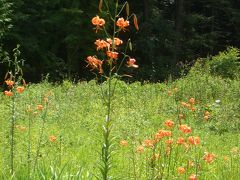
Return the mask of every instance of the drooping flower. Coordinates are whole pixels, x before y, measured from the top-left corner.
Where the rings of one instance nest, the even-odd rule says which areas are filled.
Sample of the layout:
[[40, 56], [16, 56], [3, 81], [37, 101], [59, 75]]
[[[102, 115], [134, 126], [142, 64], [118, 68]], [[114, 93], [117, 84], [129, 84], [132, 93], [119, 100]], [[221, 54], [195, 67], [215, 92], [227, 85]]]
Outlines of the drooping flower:
[[148, 147], [152, 148], [154, 145], [154, 140], [148, 139], [144, 141], [144, 145], [147, 147]]
[[179, 145], [184, 143], [185, 141], [186, 140], [182, 137], [179, 137], [177, 140], [177, 144]]
[[209, 116], [210, 114], [210, 112], [209, 111], [205, 111], [204, 116]]
[[54, 142], [57, 140], [57, 137], [53, 135], [52, 135], [50, 136], [49, 137], [49, 141]]
[[196, 145], [200, 144], [200, 138], [197, 136], [193, 137], [195, 136], [191, 136], [188, 138], [188, 142], [193, 145]]
[[209, 117], [210, 116], [204, 116], [204, 120], [207, 121], [208, 121]]
[[120, 143], [120, 145], [124, 147], [128, 146], [128, 142], [125, 140], [121, 140]]
[[11, 96], [13, 95], [13, 92], [9, 91], [4, 91], [4, 93], [5, 95], [10, 97]]
[[96, 34], [98, 30], [102, 28], [101, 27], [105, 25], [105, 20], [101, 18], [98, 17], [100, 16], [96, 16], [92, 18], [92, 24], [96, 26]]
[[18, 86], [16, 89], [16, 91], [19, 93], [21, 93], [26, 89], [22, 86]]
[[107, 51], [107, 56], [113, 59], [117, 59], [118, 57], [118, 52], [111, 51]]
[[104, 26], [105, 24], [105, 20], [99, 17], [100, 16], [96, 16], [92, 18], [92, 24], [96, 26]]
[[86, 63], [87, 62], [88, 63], [87, 68], [89, 65], [91, 69], [92, 67], [92, 70], [97, 69], [101, 75], [103, 73], [102, 64], [104, 62], [98, 59], [93, 56], [88, 56], [87, 59]]
[[5, 81], [5, 82], [10, 89], [14, 84], [14, 81], [13, 81], [9, 79]]
[[171, 146], [173, 143], [173, 139], [171, 138], [172, 139], [167, 139], [165, 142], [167, 146]]
[[129, 21], [125, 20], [124, 19], [124, 18], [119, 18], [116, 23], [116, 24], [121, 30], [125, 31], [125, 28], [129, 26]]
[[192, 131], [191, 127], [189, 127], [186, 125], [180, 125], [179, 129], [184, 133], [187, 134], [192, 132]]
[[179, 167], [178, 166], [177, 171], [179, 174], [184, 174], [186, 171], [184, 167]]
[[168, 137], [172, 136], [172, 132], [167, 130], [159, 130], [155, 135], [155, 139], [159, 140], [160, 139], [164, 137]]
[[97, 46], [97, 50], [102, 50], [100, 49], [108, 48], [109, 50], [110, 44], [109, 43], [103, 40], [102, 40], [99, 39], [95, 41], [95, 45]]
[[[123, 42], [122, 40], [118, 38], [114, 38], [114, 44], [117, 46], [121, 45]], [[112, 45], [113, 41], [111, 38], [107, 38], [107, 42]]]
[[37, 110], [41, 111], [42, 109], [43, 111], [44, 106], [40, 104], [38, 105], [37, 106]]
[[136, 151], [139, 153], [143, 153], [144, 151], [144, 146], [140, 145], [141, 146], [138, 146]]
[[195, 174], [191, 174], [189, 177], [189, 180], [197, 180], [197, 176]]
[[127, 66], [130, 67], [137, 68], [140, 67], [136, 64], [136, 60], [133, 58], [129, 58], [129, 60], [127, 62]]
[[169, 119], [168, 121], [167, 119], [164, 123], [166, 127], [171, 128], [174, 126], [174, 122], [173, 121]]
[[212, 163], [215, 159], [216, 155], [215, 157], [215, 154], [211, 153], [205, 153], [204, 158], [204, 160], [208, 163]]

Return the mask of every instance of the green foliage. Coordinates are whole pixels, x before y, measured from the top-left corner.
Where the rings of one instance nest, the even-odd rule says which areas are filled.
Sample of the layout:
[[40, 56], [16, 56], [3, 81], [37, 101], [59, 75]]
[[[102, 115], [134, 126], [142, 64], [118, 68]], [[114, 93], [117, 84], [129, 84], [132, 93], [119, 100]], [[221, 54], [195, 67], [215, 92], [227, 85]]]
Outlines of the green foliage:
[[[134, 177], [133, 169], [136, 168], [136, 176], [146, 180], [151, 174], [150, 165], [140, 166], [149, 161], [152, 155], [152, 149], [146, 149], [145, 154], [136, 154], [136, 149], [144, 140], [153, 136], [155, 132], [163, 127], [163, 122], [167, 119], [172, 119], [175, 123], [177, 129], [179, 110], [187, 116], [182, 123], [190, 125], [193, 129], [193, 134], [201, 136], [201, 146], [199, 152], [208, 151], [215, 153], [217, 157], [215, 162], [204, 167], [199, 177], [213, 179], [217, 177], [230, 177], [236, 180], [239, 174], [237, 166], [239, 162], [239, 154], [230, 156], [227, 162], [223, 161], [223, 157], [228, 155], [233, 147], [239, 147], [239, 121], [240, 117], [239, 100], [239, 80], [225, 80], [218, 77], [212, 77], [206, 74], [191, 74], [186, 77], [169, 84], [158, 83], [154, 84], [149, 83], [143, 84], [139, 82], [128, 84], [120, 80], [115, 92], [116, 96], [113, 100], [113, 118], [115, 122], [112, 131], [115, 137], [113, 174], [122, 179], [130, 179]], [[31, 119], [31, 147], [32, 145], [31, 156], [35, 155], [39, 136], [39, 129], [42, 123], [41, 112], [35, 114], [37, 105], [42, 103], [42, 98], [48, 95], [49, 101], [48, 111], [38, 164], [35, 174], [31, 174], [33, 179], [52, 178], [93, 179], [98, 170], [97, 166], [99, 162], [98, 157], [101, 152], [97, 151], [101, 146], [102, 125], [104, 121], [103, 104], [101, 97], [101, 88], [99, 84], [93, 81], [74, 84], [68, 81], [59, 86], [45, 82], [38, 84], [30, 84], [22, 94], [18, 96], [16, 137], [15, 146], [16, 154], [15, 179], [27, 179], [28, 175], [26, 166], [27, 158], [27, 145], [28, 119]], [[5, 105], [10, 103], [10, 98], [0, 94], [0, 139], [0, 151], [3, 156], [0, 157], [0, 179], [9, 179], [8, 155], [9, 151], [9, 131], [6, 127], [11, 109]], [[183, 166], [188, 161], [180, 158], [187, 154], [189, 158], [195, 152], [187, 153], [179, 149], [182, 153], [171, 159], [170, 175], [173, 180], [176, 175], [176, 166]], [[181, 101], [187, 101], [191, 97], [195, 97], [196, 101], [195, 106], [197, 110], [193, 112], [179, 106]], [[117, 144], [123, 139], [128, 141], [130, 147], [121, 147]], [[203, 117], [206, 110], [210, 112], [210, 119], [206, 122]], [[49, 135], [58, 138], [55, 142], [49, 141]], [[23, 132], [19, 127], [27, 128]], [[26, 111], [30, 106], [33, 111]], [[106, 82], [102, 87], [107, 88]], [[176, 158], [178, 163], [173, 165]], [[162, 156], [160, 161], [167, 157]], [[170, 89], [173, 93], [168, 95]], [[203, 161], [201, 156], [199, 161]], [[173, 92], [176, 87], [177, 91]]]
[[224, 78], [231, 78], [231, 79], [235, 78], [240, 77], [240, 50], [236, 48], [228, 48], [226, 51], [222, 52], [221, 52], [217, 55], [212, 57], [211, 59], [207, 59], [207, 66], [209, 66], [210, 72], [211, 74], [223, 77]]
[[190, 69], [190, 74], [207, 74], [215, 76], [218, 76], [222, 78], [226, 78], [235, 79], [239, 78], [240, 74], [240, 56], [239, 58], [240, 53], [239, 49], [231, 47], [226, 50], [227, 51], [220, 52], [217, 55], [210, 57], [198, 59], [195, 63]]
[[10, 16], [12, 12], [11, 7], [12, 4], [7, 0], [1, 0], [0, 3], [0, 41], [2, 37], [6, 31], [12, 27], [13, 26], [9, 23], [11, 23], [11, 19]]

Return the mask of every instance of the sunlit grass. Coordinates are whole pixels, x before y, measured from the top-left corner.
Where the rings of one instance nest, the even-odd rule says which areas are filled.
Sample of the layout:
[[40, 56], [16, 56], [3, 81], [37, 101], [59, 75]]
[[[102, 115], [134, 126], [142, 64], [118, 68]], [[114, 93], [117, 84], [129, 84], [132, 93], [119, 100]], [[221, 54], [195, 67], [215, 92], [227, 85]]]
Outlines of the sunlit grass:
[[[201, 167], [197, 176], [201, 179], [236, 179], [239, 175], [239, 146], [240, 142], [239, 127], [239, 101], [236, 97], [240, 94], [235, 88], [239, 85], [239, 81], [226, 81], [210, 77], [202, 78], [195, 76], [190, 76], [172, 83], [166, 84], [161, 83], [153, 84], [148, 83], [144, 84], [137, 83], [127, 84], [120, 81], [116, 90], [116, 95], [113, 101], [113, 119], [114, 123], [113, 132], [114, 138], [113, 175], [121, 179], [138, 178], [145, 179], [152, 178], [152, 168], [146, 158], [152, 156], [152, 148], [145, 148], [144, 140], [149, 139], [160, 129], [166, 128], [163, 122], [168, 119], [172, 119], [176, 126], [174, 130], [178, 131], [179, 113], [184, 114], [185, 118], [181, 120], [182, 124], [188, 124], [192, 129], [192, 136], [199, 136], [201, 140], [199, 147]], [[40, 112], [36, 110], [37, 105], [42, 103], [43, 97], [48, 96], [49, 102], [48, 112], [36, 172], [31, 176], [37, 179], [54, 177], [69, 179], [90, 179], [97, 175], [99, 166], [101, 127], [105, 117], [99, 84], [93, 81], [74, 84], [66, 81], [61, 85], [52, 85], [46, 82], [31, 85], [17, 98], [17, 110], [15, 156], [16, 166], [15, 177], [24, 179], [28, 177], [27, 163], [28, 131], [28, 118], [32, 121], [31, 128], [32, 159], [36, 153], [39, 131], [42, 122]], [[9, 98], [1, 94], [0, 99], [0, 121], [1, 125], [0, 138], [1, 155], [0, 159], [1, 179], [6, 179], [10, 178], [9, 163], [10, 148], [9, 143], [9, 123], [10, 119]], [[195, 170], [188, 170], [182, 175], [178, 174], [177, 168], [182, 166], [187, 169], [185, 158], [194, 159], [194, 152], [193, 148], [189, 153], [180, 150], [175, 158], [176, 150], [171, 160], [169, 171], [165, 168], [163, 175], [172, 179], [188, 179]], [[168, 159], [161, 155], [156, 164], [155, 175], [162, 171], [162, 164], [166, 164]], [[195, 98], [195, 111], [182, 107], [181, 102], [188, 102], [190, 98]], [[208, 164], [203, 159], [204, 152], [214, 153], [216, 156], [213, 162]], [[144, 153], [139, 154], [137, 150], [140, 145], [144, 145]], [[120, 145], [120, 140], [126, 140], [129, 144], [124, 147]], [[208, 120], [204, 119], [204, 114], [208, 110], [210, 114]], [[55, 141], [51, 141], [51, 136], [57, 137]], [[30, 105], [32, 112], [26, 112]], [[220, 99], [220, 103], [215, 102]]]

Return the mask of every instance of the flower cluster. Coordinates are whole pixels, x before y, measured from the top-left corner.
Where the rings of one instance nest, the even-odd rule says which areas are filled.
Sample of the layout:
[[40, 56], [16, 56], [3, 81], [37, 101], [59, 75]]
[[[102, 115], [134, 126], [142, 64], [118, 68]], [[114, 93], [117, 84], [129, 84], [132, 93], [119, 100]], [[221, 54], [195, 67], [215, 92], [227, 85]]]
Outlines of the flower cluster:
[[16, 83], [10, 79], [7, 79], [5, 82], [5, 83], [7, 86], [8, 90], [5, 90], [4, 92], [5, 96], [13, 96], [13, 91], [14, 85], [16, 85], [16, 89], [15, 89], [18, 94], [19, 92], [19, 94], [24, 92], [26, 84], [24, 80], [23, 81], [23, 86], [17, 86], [17, 83]]
[[[88, 64], [87, 67], [90, 67], [92, 71], [93, 70], [97, 70], [99, 74], [103, 74], [104, 73], [103, 69], [103, 65], [105, 62], [109, 64], [116, 63], [119, 58], [119, 54], [118, 50], [119, 46], [123, 44], [123, 41], [117, 37], [113, 36], [113, 38], [99, 39], [96, 40], [94, 44], [96, 45], [96, 50], [99, 51], [103, 51], [105, 55], [106, 59], [107, 60], [101, 60], [99, 59], [95, 56], [88, 56], [86, 60], [87, 64]], [[92, 24], [95, 26], [96, 32], [103, 29], [106, 30], [104, 26], [105, 26], [105, 22], [106, 23], [104, 19], [99, 17], [100, 16], [96, 16], [92, 18]], [[119, 18], [116, 22], [114, 26], [117, 26], [119, 29], [119, 31], [126, 31], [126, 29], [130, 24], [128, 20], [124, 20], [124, 18]], [[136, 64], [136, 60], [123, 53], [122, 53], [124, 56], [123, 60], [128, 57], [126, 64], [127, 67], [138, 68], [138, 65]], [[111, 67], [112, 68], [114, 69], [115, 68]]]

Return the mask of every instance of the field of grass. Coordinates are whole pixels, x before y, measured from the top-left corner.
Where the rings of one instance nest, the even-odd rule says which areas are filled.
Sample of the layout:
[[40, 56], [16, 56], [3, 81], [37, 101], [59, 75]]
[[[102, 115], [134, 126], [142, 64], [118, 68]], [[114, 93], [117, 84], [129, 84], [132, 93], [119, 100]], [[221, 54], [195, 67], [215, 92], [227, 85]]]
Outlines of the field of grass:
[[[112, 118], [113, 127], [111, 136], [113, 144], [111, 157], [112, 161], [112, 168], [110, 173], [113, 179], [197, 179], [217, 179], [236, 180], [240, 178], [240, 90], [239, 92], [240, 82], [236, 80], [227, 80], [202, 74], [189, 74], [188, 76], [173, 82], [163, 83], [142, 83], [137, 82], [129, 84], [122, 81], [118, 81], [113, 101]], [[10, 172], [11, 157], [10, 150], [10, 130], [12, 114], [12, 103], [11, 98], [0, 94], [0, 179], [29, 179], [31, 174], [31, 179], [96, 179], [100, 174], [99, 170], [102, 139], [102, 126], [105, 120], [106, 110], [102, 98], [102, 89], [106, 88], [107, 84], [100, 85], [93, 81], [74, 84], [65, 80], [62, 85], [56, 85], [46, 82], [28, 85], [24, 92], [16, 96], [16, 116], [13, 164], [14, 168], [14, 176]], [[179, 125], [186, 125], [185, 129]], [[162, 135], [161, 132], [169, 132]], [[178, 138], [182, 136], [182, 141]]]

